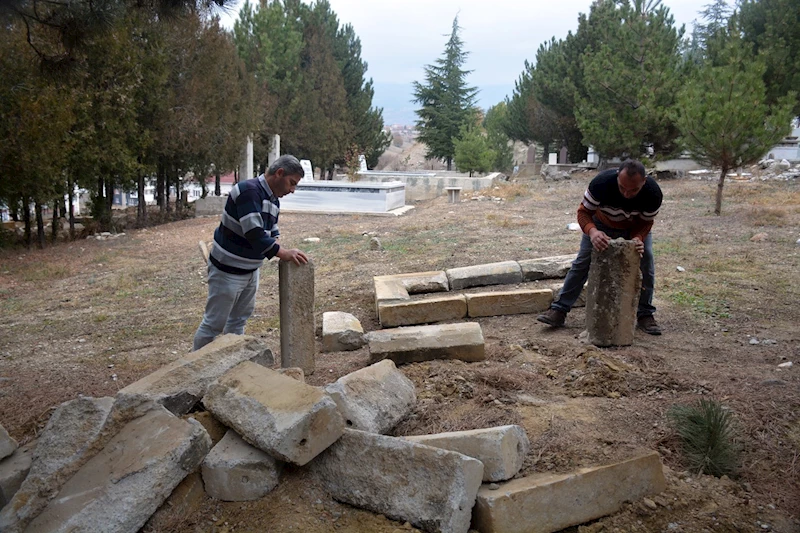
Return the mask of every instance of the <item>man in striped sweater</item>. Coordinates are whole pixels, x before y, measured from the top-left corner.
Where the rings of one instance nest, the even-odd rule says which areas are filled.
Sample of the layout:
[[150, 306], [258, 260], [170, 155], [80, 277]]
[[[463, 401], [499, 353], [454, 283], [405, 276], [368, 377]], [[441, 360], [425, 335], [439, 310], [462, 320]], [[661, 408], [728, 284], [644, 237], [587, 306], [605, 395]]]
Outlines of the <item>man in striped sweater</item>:
[[661, 330], [653, 316], [656, 309], [652, 304], [655, 276], [651, 229], [662, 202], [662, 192], [653, 178], [646, 176], [644, 167], [638, 160], [627, 160], [619, 168], [601, 172], [590, 182], [578, 211], [577, 218], [583, 232], [580, 248], [557, 298], [546, 312], [538, 316], [537, 320], [554, 327], [564, 326], [566, 316], [579, 296], [588, 277], [592, 250], [604, 251], [612, 238], [619, 238], [633, 240], [641, 257], [642, 287], [637, 312], [637, 327], [650, 335], [661, 335]]
[[297, 158], [290, 155], [284, 155], [275, 160], [264, 175], [240, 182], [233, 187], [226, 202], [219, 225], [214, 234], [214, 244], [208, 261], [208, 297], [203, 319], [194, 337], [193, 349], [198, 350], [215, 339], [221, 333], [243, 334], [246, 321], [252, 315], [259, 283], [259, 270], [265, 258], [270, 259], [274, 257], [300, 265], [307, 263], [308, 259], [301, 250], [282, 248], [278, 242], [279, 232], [277, 223], [280, 209], [279, 198], [294, 192], [296, 185], [304, 175], [304, 171]]

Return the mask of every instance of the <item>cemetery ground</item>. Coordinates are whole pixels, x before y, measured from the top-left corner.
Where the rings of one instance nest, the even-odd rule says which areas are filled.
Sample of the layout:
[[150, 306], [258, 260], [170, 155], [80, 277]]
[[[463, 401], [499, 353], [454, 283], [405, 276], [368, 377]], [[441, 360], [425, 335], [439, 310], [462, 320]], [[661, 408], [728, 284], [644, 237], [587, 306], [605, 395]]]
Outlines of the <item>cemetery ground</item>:
[[[638, 332], [632, 347], [599, 349], [580, 343], [585, 310], [577, 308], [567, 317], [567, 327], [553, 331], [528, 314], [480, 318], [488, 354], [485, 362], [434, 361], [398, 367], [417, 385], [418, 404], [412, 414], [392, 432], [397, 436], [516, 424], [525, 428], [532, 445], [519, 477], [539, 472], [557, 473], [624, 460], [643, 450], [658, 450], [666, 467], [667, 491], [650, 499], [626, 504], [619, 513], [569, 531], [800, 532], [800, 244], [800, 185], [797, 181], [727, 182], [721, 216], [712, 215], [716, 181], [680, 179], [660, 182], [666, 198], [654, 229], [657, 317], [665, 333], [657, 338]], [[0, 250], [0, 421], [21, 444], [37, 436], [55, 406], [78, 395], [107, 396], [188, 352], [206, 299], [205, 271], [197, 241], [211, 240], [217, 218], [199, 218], [128, 232], [123, 238], [101, 241], [91, 238], [37, 250]], [[332, 216], [283, 213], [280, 222], [283, 244], [305, 250], [316, 264], [316, 321], [319, 334], [324, 311], [345, 311], [358, 317], [367, 332], [378, 328], [371, 277], [575, 253], [581, 234], [567, 230], [592, 173], [564, 181], [503, 184], [482, 194], [463, 194], [461, 204], [449, 205], [445, 196], [421, 203], [402, 217]], [[146, 531], [396, 532], [415, 528], [333, 501], [303, 468], [287, 467], [280, 485], [264, 499], [245, 503], [226, 503], [204, 498], [191, 514], [167, 511], [144, 527]], [[734, 412], [741, 455], [737, 476], [720, 479], [688, 471], [667, 414], [672, 405], [688, 405], [702, 398], [715, 399]], [[279, 353], [277, 263], [267, 263], [263, 268], [256, 310], [246, 329]], [[368, 348], [350, 352], [317, 354], [316, 372], [305, 381], [321, 386], [368, 364]], [[371, 250], [370, 237], [378, 237], [383, 250]]]

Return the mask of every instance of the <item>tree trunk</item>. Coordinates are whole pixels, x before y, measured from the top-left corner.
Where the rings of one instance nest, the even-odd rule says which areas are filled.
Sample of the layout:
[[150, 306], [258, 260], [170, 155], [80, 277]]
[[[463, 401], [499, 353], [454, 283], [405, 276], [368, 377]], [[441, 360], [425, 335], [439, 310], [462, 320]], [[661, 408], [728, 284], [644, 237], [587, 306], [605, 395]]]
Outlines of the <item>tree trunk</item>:
[[451, 171], [452, 169], [452, 157], [449, 157], [449, 155], [446, 159], [446, 167], [447, 171]]
[[167, 214], [171, 213], [170, 194], [170, 185], [171, 169], [165, 168], [164, 187], [164, 207]]
[[31, 232], [31, 219], [29, 205], [30, 207], [30, 198], [22, 196], [22, 207], [23, 219], [25, 226], [24, 234], [25, 238], [25, 244], [29, 249], [32, 243]]
[[44, 249], [45, 238], [43, 218], [42, 211], [42, 206], [38, 199], [35, 203], [35, 213], [37, 228], [37, 242], [39, 249]]
[[141, 227], [145, 227], [147, 215], [146, 212], [145, 187], [145, 178], [140, 170], [137, 175], [137, 194], [138, 198], [137, 209], [137, 225]]
[[105, 179], [106, 193], [106, 201], [104, 214], [103, 219], [107, 223], [106, 230], [110, 232], [112, 228], [113, 216], [112, 217], [113, 210], [114, 182], [112, 178]]
[[74, 188], [74, 184], [71, 177], [68, 180], [68, 200], [69, 204], [68, 209], [69, 228], [70, 234], [70, 239], [75, 239], [75, 228], [74, 205], [73, 200]]
[[234, 171], [234, 184], [237, 184], [239, 181], [239, 168], [237, 167]]
[[728, 169], [729, 168], [723, 167], [720, 174], [719, 181], [717, 187], [716, 199], [715, 204], [715, 214], [720, 216], [721, 212], [721, 207], [723, 190], [724, 182]]
[[54, 243], [56, 242], [58, 236], [59, 226], [59, 200], [54, 200], [53, 205], [53, 213], [51, 233], [52, 237], [51, 241]]
[[165, 166], [163, 160], [160, 158], [157, 167], [157, 173], [156, 188], [155, 193], [157, 206], [158, 206], [160, 211], [163, 213], [164, 209], [164, 195], [163, 193], [165, 177]]
[[[221, 196], [221, 176], [219, 170], [215, 168], [215, 188], [214, 192], [215, 196]], [[203, 197], [205, 198], [206, 195], [205, 182], [203, 182]]]
[[19, 213], [20, 209], [19, 204], [19, 200], [15, 198], [10, 201], [11, 219], [15, 222], [19, 222]]

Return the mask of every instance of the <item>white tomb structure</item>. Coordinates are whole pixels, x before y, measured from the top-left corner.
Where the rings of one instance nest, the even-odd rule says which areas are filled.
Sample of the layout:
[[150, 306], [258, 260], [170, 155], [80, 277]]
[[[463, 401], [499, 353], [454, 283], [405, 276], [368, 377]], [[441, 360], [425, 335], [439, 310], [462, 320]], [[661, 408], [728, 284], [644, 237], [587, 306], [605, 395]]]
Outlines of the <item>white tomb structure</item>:
[[297, 186], [294, 193], [281, 198], [281, 211], [307, 211], [325, 213], [385, 213], [405, 206], [405, 183], [398, 181], [371, 183], [336, 181], [310, 181], [302, 180]]

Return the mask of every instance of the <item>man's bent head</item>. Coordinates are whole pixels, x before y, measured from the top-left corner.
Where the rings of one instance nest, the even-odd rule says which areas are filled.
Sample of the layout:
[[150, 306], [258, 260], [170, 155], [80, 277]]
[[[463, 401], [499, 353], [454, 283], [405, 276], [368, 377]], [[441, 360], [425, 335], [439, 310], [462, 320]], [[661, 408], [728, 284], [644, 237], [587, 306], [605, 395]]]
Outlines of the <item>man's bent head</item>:
[[267, 171], [266, 179], [273, 193], [279, 198], [294, 192], [297, 185], [304, 176], [304, 171], [299, 161], [296, 157], [287, 154], [280, 157], [274, 161]]
[[626, 199], [631, 199], [638, 195], [646, 182], [645, 171], [644, 167], [641, 162], [634, 160], [626, 160], [619, 168], [617, 180], [620, 192]]

